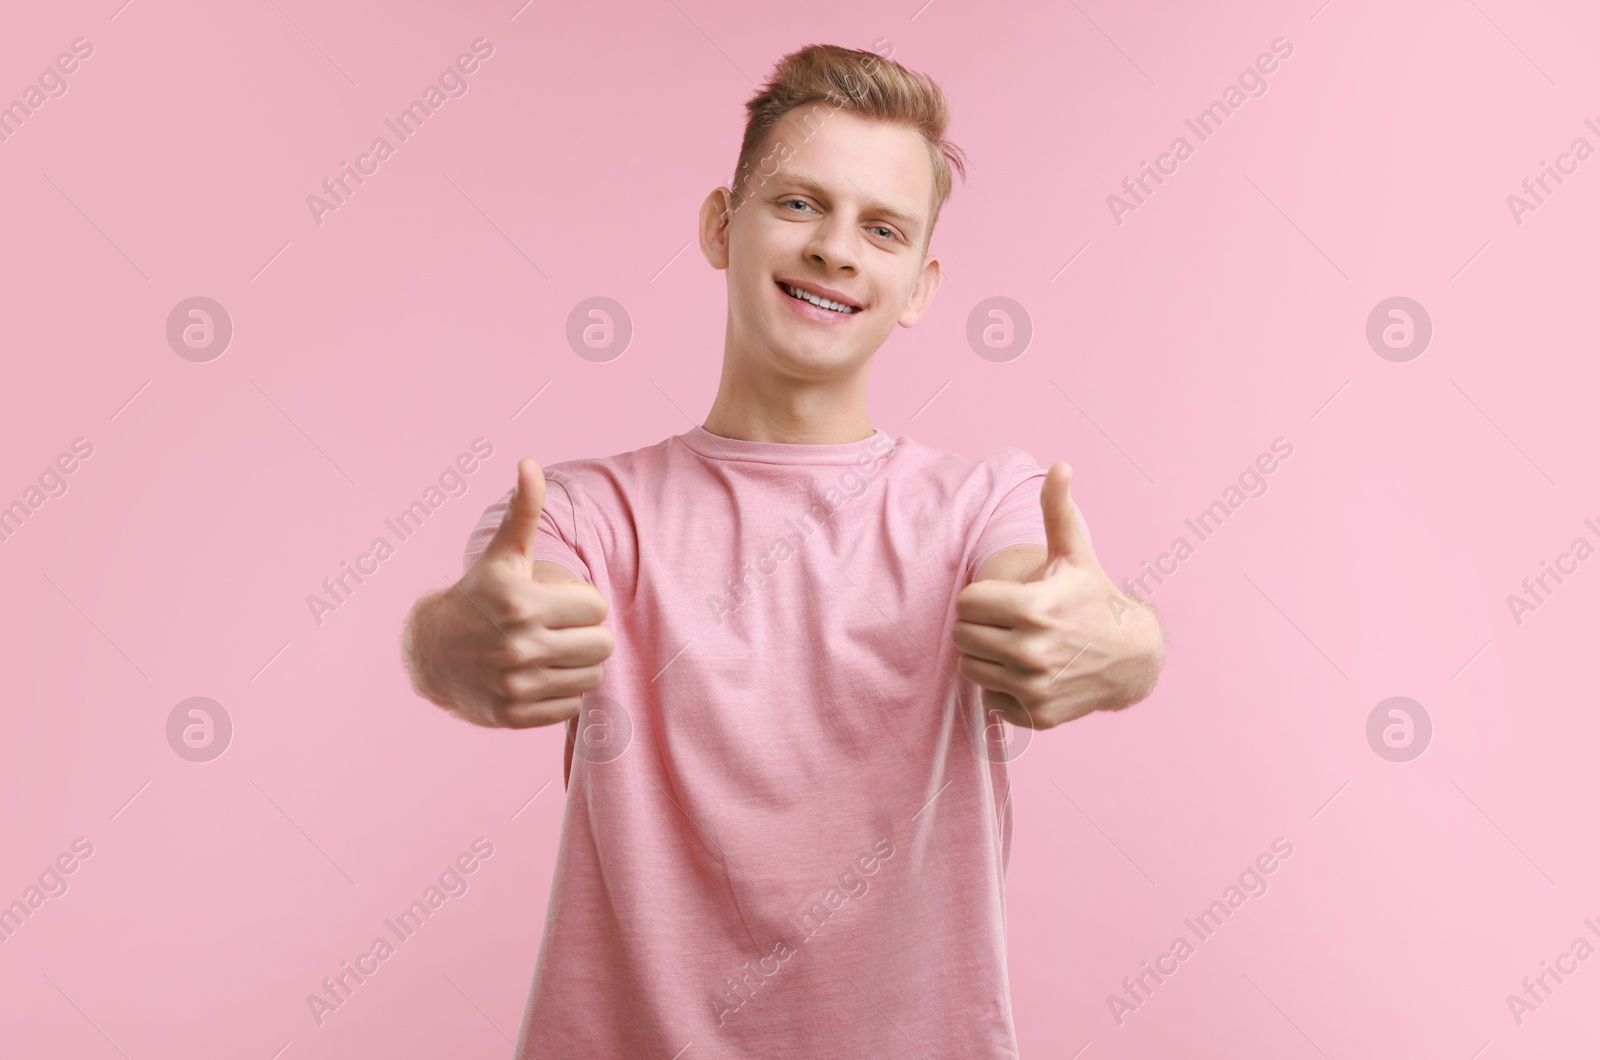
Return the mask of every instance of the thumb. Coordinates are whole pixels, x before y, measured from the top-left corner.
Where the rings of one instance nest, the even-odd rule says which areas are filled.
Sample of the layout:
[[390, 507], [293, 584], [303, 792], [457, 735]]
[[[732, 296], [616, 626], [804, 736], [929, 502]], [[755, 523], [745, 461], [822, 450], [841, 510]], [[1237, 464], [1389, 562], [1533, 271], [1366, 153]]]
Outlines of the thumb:
[[1049, 469], [1040, 495], [1047, 541], [1047, 564], [1053, 568], [1058, 560], [1076, 564], [1091, 553], [1070, 495], [1071, 466], [1065, 462], [1058, 462]]
[[517, 465], [517, 484], [502, 522], [483, 553], [485, 559], [518, 558], [531, 565], [534, 552], [535, 533], [545, 498], [545, 480], [541, 467], [530, 457], [524, 457]]

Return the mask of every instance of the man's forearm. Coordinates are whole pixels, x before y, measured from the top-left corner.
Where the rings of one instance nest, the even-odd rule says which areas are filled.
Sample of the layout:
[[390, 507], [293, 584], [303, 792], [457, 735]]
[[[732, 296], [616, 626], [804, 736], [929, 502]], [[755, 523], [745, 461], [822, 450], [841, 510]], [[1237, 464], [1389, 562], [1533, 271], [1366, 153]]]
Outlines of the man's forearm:
[[1130, 610], [1123, 613], [1120, 628], [1126, 635], [1119, 662], [1112, 670], [1115, 680], [1099, 710], [1118, 711], [1143, 700], [1153, 693], [1164, 664], [1165, 650], [1165, 635], [1154, 605], [1131, 596]]
[[403, 664], [417, 694], [441, 707], [454, 712], [457, 708], [438, 686], [437, 679], [428, 662], [434, 643], [434, 626], [445, 595], [454, 591], [454, 587], [418, 598], [408, 615], [402, 631], [401, 648]]

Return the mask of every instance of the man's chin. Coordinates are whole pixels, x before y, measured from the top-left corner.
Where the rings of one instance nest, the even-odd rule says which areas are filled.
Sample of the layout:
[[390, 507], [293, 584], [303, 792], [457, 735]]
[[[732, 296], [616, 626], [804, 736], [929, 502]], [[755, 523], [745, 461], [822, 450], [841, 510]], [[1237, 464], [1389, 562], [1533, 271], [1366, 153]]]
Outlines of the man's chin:
[[817, 341], [797, 343], [790, 339], [769, 345], [767, 362], [775, 370], [794, 378], [817, 382], [846, 378], [861, 369], [871, 355], [864, 356], [852, 346]]

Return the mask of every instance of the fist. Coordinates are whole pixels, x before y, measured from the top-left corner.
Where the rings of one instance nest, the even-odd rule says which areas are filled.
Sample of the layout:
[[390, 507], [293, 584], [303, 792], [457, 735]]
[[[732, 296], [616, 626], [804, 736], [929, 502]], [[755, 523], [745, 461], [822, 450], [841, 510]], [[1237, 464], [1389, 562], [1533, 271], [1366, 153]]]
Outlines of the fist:
[[615, 648], [612, 634], [602, 623], [609, 608], [600, 591], [557, 564], [535, 561], [535, 533], [546, 494], [542, 468], [529, 457], [518, 463], [518, 483], [505, 516], [486, 549], [456, 585], [419, 603], [408, 624], [407, 663], [418, 691], [465, 720], [481, 726], [524, 728], [563, 722], [578, 712], [583, 694], [601, 684], [603, 662]]
[[[1021, 726], [1043, 730], [1100, 709], [1118, 710], [1148, 695], [1161, 665], [1162, 647], [1159, 627], [1140, 603], [1119, 592], [1094, 555], [1070, 496], [1071, 468], [1062, 461], [1049, 469], [1041, 494], [1047, 546], [1024, 546], [1030, 567], [1016, 580], [989, 577], [969, 584], [958, 595], [952, 638], [959, 651], [959, 672], [982, 688], [985, 709]], [[1122, 612], [1137, 612], [1131, 622], [1121, 619], [1114, 601], [1123, 603]]]

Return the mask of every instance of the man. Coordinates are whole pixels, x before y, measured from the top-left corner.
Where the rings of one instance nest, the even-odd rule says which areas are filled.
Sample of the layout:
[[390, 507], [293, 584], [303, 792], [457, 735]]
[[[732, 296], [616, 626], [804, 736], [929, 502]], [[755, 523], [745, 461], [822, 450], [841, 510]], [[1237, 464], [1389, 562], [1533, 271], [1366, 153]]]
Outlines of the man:
[[519, 728], [567, 722], [567, 802], [553, 888], [518, 1052], [523, 1057], [1015, 1057], [1005, 957], [1004, 888], [1012, 815], [1000, 718], [1035, 731], [1147, 697], [1162, 664], [1162, 632], [1152, 610], [1118, 590], [1098, 564], [1069, 495], [1069, 466], [1042, 469], [1016, 448], [976, 462], [872, 429], [866, 411], [870, 360], [895, 326], [916, 325], [940, 286], [940, 263], [926, 253], [959, 156], [943, 137], [949, 114], [937, 84], [867, 52], [815, 45], [786, 57], [753, 100], [733, 189], [716, 188], [700, 207], [700, 247], [713, 267], [727, 271], [729, 304], [721, 385], [704, 425], [635, 452], [541, 468], [524, 457], [514, 492], [490, 507], [469, 540], [462, 581], [418, 602], [407, 625], [405, 655], [418, 692], [474, 724]]

